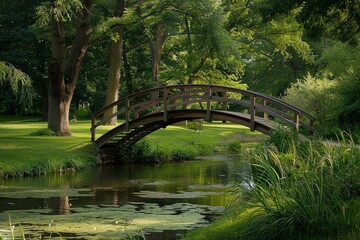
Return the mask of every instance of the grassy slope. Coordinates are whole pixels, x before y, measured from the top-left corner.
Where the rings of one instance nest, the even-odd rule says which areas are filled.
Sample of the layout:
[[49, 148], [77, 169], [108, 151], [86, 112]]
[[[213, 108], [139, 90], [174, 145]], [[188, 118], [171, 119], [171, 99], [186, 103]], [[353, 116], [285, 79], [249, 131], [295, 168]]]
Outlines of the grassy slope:
[[47, 127], [47, 123], [41, 122], [36, 118], [31, 118], [0, 116], [0, 175], [9, 176], [17, 176], [37, 174], [48, 172], [64, 170], [68, 168], [74, 168], [79, 169], [91, 167], [96, 163], [96, 149], [95, 145], [89, 142], [89, 124], [82, 122], [72, 123], [71, 128], [73, 132], [73, 136], [69, 137], [41, 136], [34, 136], [30, 135], [37, 130]]
[[[37, 117], [26, 117], [0, 116], [0, 176], [7, 176], [7, 177], [39, 174], [70, 169], [81, 169], [93, 166], [96, 162], [96, 146], [90, 142], [90, 121], [79, 121], [71, 123], [70, 126], [73, 136], [69, 137], [41, 136], [32, 136], [31, 133], [47, 127], [46, 122], [41, 122]], [[228, 143], [235, 140], [252, 141], [265, 137], [259, 133], [251, 133], [247, 128], [234, 124], [206, 123], [202, 132], [196, 134], [182, 125], [170, 126], [165, 129], [161, 129], [146, 137], [150, 143], [157, 144], [184, 145], [189, 142], [194, 142], [203, 144], [209, 148], [215, 148], [215, 146]], [[104, 132], [108, 127], [101, 127], [96, 133]]]

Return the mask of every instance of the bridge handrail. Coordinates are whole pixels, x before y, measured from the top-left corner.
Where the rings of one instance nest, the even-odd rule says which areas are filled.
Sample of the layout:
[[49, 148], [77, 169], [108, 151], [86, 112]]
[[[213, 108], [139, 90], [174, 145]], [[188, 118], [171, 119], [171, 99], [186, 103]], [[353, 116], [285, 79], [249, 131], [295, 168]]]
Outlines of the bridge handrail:
[[[310, 132], [314, 132], [314, 127], [315, 117], [299, 108], [274, 97], [253, 91], [245, 90], [224, 86], [200, 84], [187, 84], [183, 85], [174, 85], [154, 88], [131, 94], [116, 101], [94, 113], [92, 117], [91, 136], [92, 141], [95, 141], [95, 134], [96, 128], [105, 123], [112, 118], [125, 113], [125, 124], [128, 126], [130, 119], [130, 109], [134, 114], [136, 119], [141, 111], [148, 109], [152, 106], [161, 105], [157, 110], [151, 112], [151, 113], [164, 111], [164, 121], [167, 120], [167, 112], [170, 105], [172, 109], [181, 106], [185, 106], [198, 101], [201, 107], [201, 102], [206, 103], [206, 107], [208, 114], [208, 120], [211, 120], [211, 103], [220, 102], [225, 106], [229, 103], [236, 103], [249, 109], [251, 118], [252, 126], [255, 120], [256, 105], [261, 112], [275, 116], [293, 124], [298, 131], [300, 126], [307, 128]], [[118, 106], [122, 107], [108, 117], [96, 122], [96, 118], [100, 116], [110, 109]], [[226, 93], [231, 93], [240, 94], [244, 96], [250, 97], [250, 100], [236, 99], [227, 97]], [[144, 96], [150, 98], [137, 103], [132, 104], [132, 101]], [[308, 124], [299, 118], [303, 115], [309, 122]], [[223, 93], [223, 96], [212, 96], [213, 93]], [[196, 100], [186, 101], [183, 99], [197, 97]], [[286, 111], [293, 112], [293, 120], [291, 117]], [[180, 102], [170, 103], [170, 100], [181, 100]], [[278, 109], [267, 105], [272, 104], [281, 109]], [[180, 90], [177, 93], [171, 94], [173, 90]], [[262, 100], [262, 103], [257, 103], [256, 99]], [[152, 94], [157, 96], [157, 98], [151, 98]], [[187, 91], [182, 91], [185, 89], [190, 89]], [[202, 95], [195, 95], [197, 94], [204, 94]]]

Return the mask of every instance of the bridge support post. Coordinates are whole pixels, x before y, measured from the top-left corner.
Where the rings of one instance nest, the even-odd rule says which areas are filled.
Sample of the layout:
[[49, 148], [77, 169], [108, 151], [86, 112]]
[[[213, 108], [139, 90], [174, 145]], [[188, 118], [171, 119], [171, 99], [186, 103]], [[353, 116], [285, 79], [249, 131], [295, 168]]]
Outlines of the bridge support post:
[[253, 131], [255, 130], [255, 110], [256, 98], [254, 94], [251, 94], [250, 105], [250, 130]]
[[125, 101], [125, 132], [129, 132], [129, 122], [130, 118], [129, 114], [130, 116], [129, 110], [130, 102], [128, 98], [126, 98]]
[[294, 112], [294, 120], [296, 132], [300, 131], [299, 130], [299, 125], [300, 121], [299, 116], [299, 112]]
[[91, 122], [91, 130], [90, 128], [91, 132], [91, 141], [94, 142], [95, 140], [95, 126], [96, 118], [94, 117], [92, 117]]
[[[268, 114], [264, 112], [263, 113], [263, 117], [264, 119], [268, 119]], [[264, 98], [263, 101], [264, 108], [268, 107], [267, 106], [267, 102]]]
[[164, 111], [164, 122], [167, 122], [168, 118], [168, 88], [166, 87], [164, 87], [164, 94], [163, 98], [164, 100], [163, 99], [164, 103], [163, 101]]
[[211, 86], [208, 86], [207, 91], [207, 111], [206, 120], [207, 122], [211, 122], [211, 96], [212, 92], [211, 90]]

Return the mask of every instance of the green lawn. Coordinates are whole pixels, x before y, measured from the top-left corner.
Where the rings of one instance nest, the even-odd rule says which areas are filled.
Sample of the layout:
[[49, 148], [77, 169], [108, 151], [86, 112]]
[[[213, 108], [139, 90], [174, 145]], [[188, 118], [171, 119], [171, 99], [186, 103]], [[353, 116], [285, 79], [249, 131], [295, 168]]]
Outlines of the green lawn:
[[40, 174], [50, 172], [88, 168], [95, 165], [96, 161], [96, 148], [94, 144], [89, 141], [89, 121], [80, 121], [75, 123], [71, 123], [71, 128], [73, 132], [73, 136], [69, 137], [45, 136], [35, 136], [30, 135], [39, 129], [43, 129], [47, 127], [47, 123], [39, 121], [37, 117], [22, 117], [0, 116], [0, 175], [7, 177]]
[[[0, 176], [5, 177], [12, 177], [41, 174], [58, 171], [85, 169], [96, 165], [97, 159], [97, 150], [95, 144], [90, 142], [90, 120], [82, 120], [70, 123], [70, 128], [72, 133], [72, 137], [46, 136], [36, 136], [30, 135], [36, 131], [47, 127], [47, 123], [41, 121], [36, 117], [0, 116]], [[248, 128], [239, 125], [219, 122], [220, 123], [204, 123], [203, 131], [195, 133], [183, 124], [169, 126], [165, 129], [161, 129], [147, 136], [146, 140], [150, 143], [158, 145], [163, 144], [167, 144], [171, 146], [184, 146], [190, 142], [200, 143], [210, 149], [214, 149], [221, 148], [231, 142], [236, 140], [246, 142], [259, 140], [264, 138], [263, 134], [256, 132], [250, 132]], [[99, 135], [111, 127], [100, 127], [96, 133]]]

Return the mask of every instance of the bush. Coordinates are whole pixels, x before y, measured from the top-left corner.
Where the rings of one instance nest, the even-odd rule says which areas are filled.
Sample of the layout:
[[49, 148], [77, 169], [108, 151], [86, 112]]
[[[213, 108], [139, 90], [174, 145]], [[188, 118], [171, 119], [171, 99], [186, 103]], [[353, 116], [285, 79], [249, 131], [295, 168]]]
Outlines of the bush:
[[175, 148], [171, 150], [171, 160], [176, 161], [181, 161], [192, 160], [196, 158], [197, 152], [194, 146], [192, 145], [186, 145], [188, 146], [180, 147], [175, 147]]
[[53, 130], [46, 128], [42, 129], [39, 129], [29, 135], [36, 136], [55, 136], [56, 134]]
[[285, 126], [278, 125], [271, 133], [268, 140], [268, 143], [273, 145], [281, 152], [285, 153], [291, 151], [298, 143], [298, 135], [296, 131], [289, 127]]
[[119, 145], [116, 150], [117, 158], [123, 161], [127, 162], [132, 161], [148, 163], [157, 163], [175, 161], [193, 160], [199, 152], [194, 145], [178, 146], [159, 145], [155, 146], [150, 145], [147, 141], [143, 140], [133, 145]]
[[320, 79], [312, 76], [309, 73], [303, 80], [299, 80], [295, 83], [291, 85], [291, 87], [287, 89], [283, 98], [286, 101], [293, 104], [315, 116], [320, 124], [336, 120], [334, 113], [338, 106], [338, 95], [335, 90], [336, 85], [336, 81], [325, 78]]
[[227, 151], [232, 152], [241, 152], [241, 151], [243, 147], [242, 148], [242, 143], [238, 140], [237, 140], [230, 142], [227, 146]]
[[86, 107], [80, 106], [78, 110], [77, 109], [75, 115], [74, 113], [74, 118], [77, 119], [77, 118], [82, 119], [90, 119], [93, 114], [89, 107]]

